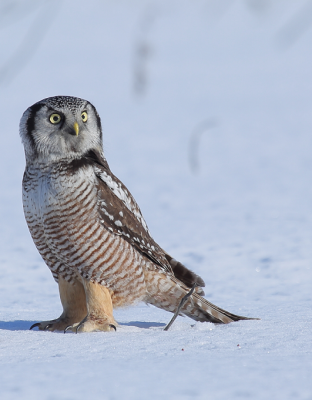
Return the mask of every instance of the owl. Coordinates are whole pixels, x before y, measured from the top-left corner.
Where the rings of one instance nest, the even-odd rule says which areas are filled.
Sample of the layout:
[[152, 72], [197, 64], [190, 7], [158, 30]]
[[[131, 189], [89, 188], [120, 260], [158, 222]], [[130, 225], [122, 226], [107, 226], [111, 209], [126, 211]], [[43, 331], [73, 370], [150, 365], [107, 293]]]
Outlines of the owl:
[[57, 96], [41, 100], [27, 109], [21, 118], [20, 133], [25, 152], [26, 164], [23, 180], [23, 205], [25, 217], [34, 243], [58, 285], [63, 312], [58, 319], [33, 324], [41, 330], [62, 331], [69, 329], [78, 332], [105, 331], [116, 330], [117, 325], [113, 313], [114, 308], [127, 306], [143, 301], [170, 312], [188, 316], [196, 321], [219, 323], [227, 323], [248, 318], [232, 314], [210, 303], [203, 296], [204, 280], [174, 259], [153, 240], [139, 207], [130, 192], [111, 171], [103, 153], [101, 120], [94, 106], [89, 102], [79, 98], [64, 96]]

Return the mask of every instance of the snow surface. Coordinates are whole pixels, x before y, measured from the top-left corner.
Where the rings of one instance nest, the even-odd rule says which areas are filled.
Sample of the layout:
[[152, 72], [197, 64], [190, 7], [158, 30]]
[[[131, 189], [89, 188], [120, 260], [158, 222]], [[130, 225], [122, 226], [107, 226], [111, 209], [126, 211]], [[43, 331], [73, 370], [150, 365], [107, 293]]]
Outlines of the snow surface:
[[[307, 0], [184, 1], [162, 0], [17, 1], [1, 0], [0, 4], [1, 52], [0, 71], [1, 163], [0, 222], [0, 399], [6, 399], [256, 399], [312, 399], [311, 289], [312, 261], [311, 231], [312, 225], [312, 79], [312, 6]], [[232, 312], [262, 319], [258, 321], [243, 321], [222, 326], [179, 318], [168, 333], [162, 330], [171, 317], [169, 313], [144, 305], [115, 311], [120, 326], [116, 333], [64, 334], [27, 330], [35, 322], [58, 317], [62, 311], [57, 286], [34, 246], [24, 220], [21, 202], [21, 182], [24, 166], [24, 155], [18, 132], [19, 119], [26, 108], [40, 99], [57, 94], [78, 96], [90, 100], [101, 114], [104, 132], [104, 152], [113, 171], [127, 186], [137, 201], [156, 241], [172, 255], [202, 276], [206, 282], [206, 299]]]

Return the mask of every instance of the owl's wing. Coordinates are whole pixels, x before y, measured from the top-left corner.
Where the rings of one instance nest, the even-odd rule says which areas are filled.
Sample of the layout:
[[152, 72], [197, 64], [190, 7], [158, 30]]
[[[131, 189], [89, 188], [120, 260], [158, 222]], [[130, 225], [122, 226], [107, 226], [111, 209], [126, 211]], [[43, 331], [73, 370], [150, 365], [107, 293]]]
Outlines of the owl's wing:
[[[140, 209], [132, 195], [118, 178], [113, 175], [106, 161], [100, 154], [95, 151], [89, 151], [86, 156], [92, 163], [97, 178], [98, 190], [98, 213], [101, 224], [107, 229], [116, 235], [120, 235], [134, 247], [139, 252], [155, 264], [162, 270], [173, 275], [187, 286], [190, 287], [196, 282], [199, 287], [204, 287], [205, 283], [201, 278], [182, 264], [174, 259], [159, 246], [150, 235], [148, 228]], [[203, 293], [203, 291], [197, 291]]]

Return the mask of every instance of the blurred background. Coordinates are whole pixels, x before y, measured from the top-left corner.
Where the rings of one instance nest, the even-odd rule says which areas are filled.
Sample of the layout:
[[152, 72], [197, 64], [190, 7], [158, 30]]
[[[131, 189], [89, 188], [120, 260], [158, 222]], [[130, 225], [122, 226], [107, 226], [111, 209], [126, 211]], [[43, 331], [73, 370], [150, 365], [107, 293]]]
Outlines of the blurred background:
[[261, 314], [261, 307], [268, 307], [270, 303], [288, 301], [305, 303], [311, 300], [310, 289], [312, 250], [311, 242], [312, 160], [311, 110], [312, 100], [312, 1], [304, 0], [198, 0], [186, 1], [164, 0], [151, 1], [137, 0], [52, 0], [0, 0], [0, 129], [1, 145], [0, 168], [0, 266], [1, 306], [7, 313], [7, 306], [21, 310], [21, 298], [27, 311], [49, 296], [59, 308], [57, 287], [33, 245], [24, 220], [21, 201], [21, 183], [24, 167], [24, 155], [18, 132], [19, 119], [26, 108], [43, 98], [56, 95], [69, 95], [87, 99], [95, 105], [102, 119], [105, 155], [112, 170], [128, 187], [140, 205], [153, 237], [172, 255], [203, 276], [207, 283], [206, 295], [219, 305], [241, 307], [250, 314]]
[[[77, 399], [81, 398], [174, 399], [311, 399], [312, 201], [312, 0], [0, 0], [0, 355], [0, 390], [4, 399]], [[115, 311], [115, 316], [120, 325], [116, 334], [65, 335], [27, 330], [33, 323], [58, 317], [62, 311], [57, 286], [34, 246], [24, 219], [21, 197], [21, 184], [25, 163], [23, 149], [18, 132], [19, 120], [26, 109], [39, 100], [54, 95], [79, 96], [94, 104], [102, 119], [105, 155], [114, 174], [125, 183], [139, 204], [154, 238], [167, 252], [205, 278], [207, 299], [221, 307], [237, 314], [262, 318], [258, 321], [244, 321], [224, 326], [197, 323], [179, 317], [171, 332], [162, 332], [162, 325], [169, 321], [171, 314], [144, 305]]]

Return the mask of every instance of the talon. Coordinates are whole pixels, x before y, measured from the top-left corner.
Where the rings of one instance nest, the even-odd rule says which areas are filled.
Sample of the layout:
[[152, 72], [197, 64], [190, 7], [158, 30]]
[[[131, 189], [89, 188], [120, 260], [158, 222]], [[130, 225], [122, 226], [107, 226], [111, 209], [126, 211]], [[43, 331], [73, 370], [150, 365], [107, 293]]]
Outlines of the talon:
[[68, 325], [64, 330], [64, 335], [70, 328], [74, 327], [72, 325]]
[[51, 327], [54, 325], [52, 324], [47, 324], [44, 329], [44, 331], [46, 331]]
[[117, 331], [117, 329], [115, 325], [111, 324], [108, 325], [111, 327], [116, 331]]
[[74, 333], [78, 334], [78, 331], [79, 329], [82, 325], [84, 320], [80, 322], [76, 327], [76, 332]]
[[30, 330], [31, 330], [36, 327], [40, 326], [40, 323], [36, 323], [32, 325], [29, 329]]
[[79, 329], [84, 323], [87, 319], [88, 316], [87, 316], [79, 323], [78, 324], [76, 327], [76, 334], [77, 334]]

